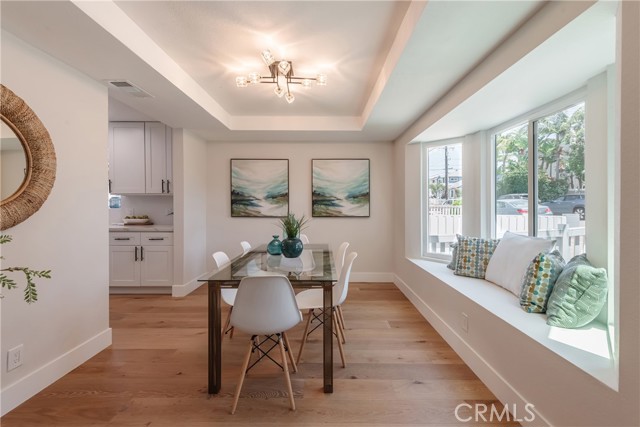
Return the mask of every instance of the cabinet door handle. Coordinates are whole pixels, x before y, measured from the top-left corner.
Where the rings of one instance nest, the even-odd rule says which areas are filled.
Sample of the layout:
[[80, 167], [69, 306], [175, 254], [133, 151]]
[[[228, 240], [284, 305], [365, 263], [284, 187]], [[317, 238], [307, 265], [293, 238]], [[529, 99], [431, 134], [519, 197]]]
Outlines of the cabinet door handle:
[[143, 248], [141, 245], [140, 250], [140, 261], [144, 261]]
[[108, 183], [108, 192], [111, 193], [111, 188], [112, 182], [109, 178]]
[[163, 236], [162, 238], [150, 238], [147, 240], [152, 241], [160, 241], [164, 240]]
[[170, 180], [167, 179], [167, 191], [165, 192], [170, 193]]
[[125, 238], [123, 237], [119, 237], [121, 238], [116, 237], [115, 239], [114, 237], [114, 240], [119, 241], [127, 241], [131, 239], [130, 237]]
[[163, 178], [162, 183], [162, 193], [165, 193], [165, 181]]
[[135, 250], [134, 261], [138, 261], [138, 248], [136, 245]]

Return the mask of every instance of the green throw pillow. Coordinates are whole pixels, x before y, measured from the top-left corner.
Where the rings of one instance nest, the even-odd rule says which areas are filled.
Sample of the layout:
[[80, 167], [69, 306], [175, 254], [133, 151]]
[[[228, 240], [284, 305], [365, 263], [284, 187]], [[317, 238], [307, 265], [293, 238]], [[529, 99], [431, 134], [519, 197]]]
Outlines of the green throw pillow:
[[544, 313], [547, 308], [547, 301], [557, 280], [565, 265], [565, 262], [558, 249], [551, 252], [541, 252], [532, 260], [528, 267], [522, 282], [522, 290], [520, 294], [520, 304], [522, 309], [530, 313]]
[[547, 305], [547, 325], [567, 328], [578, 328], [586, 325], [597, 317], [606, 301], [607, 291], [607, 274], [605, 269], [593, 267], [588, 261], [585, 254], [572, 258], [562, 271], [555, 284]]
[[456, 263], [454, 274], [464, 276], [484, 279], [487, 265], [488, 265], [490, 258], [499, 242], [499, 239], [485, 239], [477, 237], [472, 237], [457, 235], [458, 241]]

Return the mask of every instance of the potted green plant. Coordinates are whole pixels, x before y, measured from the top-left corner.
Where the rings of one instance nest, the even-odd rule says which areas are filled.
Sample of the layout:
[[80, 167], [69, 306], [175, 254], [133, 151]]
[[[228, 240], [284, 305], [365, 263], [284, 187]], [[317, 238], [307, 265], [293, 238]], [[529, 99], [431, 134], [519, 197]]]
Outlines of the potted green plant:
[[293, 213], [289, 213], [286, 217], [281, 218], [280, 221], [283, 231], [283, 238], [281, 247], [282, 251], [282, 255], [288, 258], [297, 258], [302, 252], [303, 248], [303, 244], [299, 237], [300, 233], [306, 226], [308, 219], [303, 215], [298, 218]]

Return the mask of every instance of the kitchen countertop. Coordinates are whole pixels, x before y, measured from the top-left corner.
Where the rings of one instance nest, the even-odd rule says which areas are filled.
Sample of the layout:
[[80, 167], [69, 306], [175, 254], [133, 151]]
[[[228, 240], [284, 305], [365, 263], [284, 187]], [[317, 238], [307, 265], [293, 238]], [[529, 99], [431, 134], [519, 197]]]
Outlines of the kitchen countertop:
[[109, 229], [110, 232], [166, 232], [173, 232], [173, 225], [132, 225], [114, 224], [110, 224]]

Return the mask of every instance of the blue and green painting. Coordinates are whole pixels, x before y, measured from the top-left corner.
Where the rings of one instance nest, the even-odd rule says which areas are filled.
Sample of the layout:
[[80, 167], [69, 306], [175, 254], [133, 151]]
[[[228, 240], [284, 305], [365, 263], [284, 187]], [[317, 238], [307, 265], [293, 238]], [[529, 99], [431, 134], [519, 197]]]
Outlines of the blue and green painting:
[[312, 164], [312, 217], [368, 217], [370, 213], [370, 170], [369, 159], [313, 159]]
[[288, 159], [270, 159], [266, 160], [256, 159], [231, 159], [231, 217], [283, 217], [287, 215], [289, 210]]

